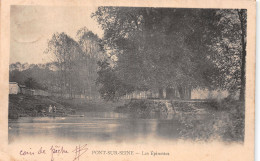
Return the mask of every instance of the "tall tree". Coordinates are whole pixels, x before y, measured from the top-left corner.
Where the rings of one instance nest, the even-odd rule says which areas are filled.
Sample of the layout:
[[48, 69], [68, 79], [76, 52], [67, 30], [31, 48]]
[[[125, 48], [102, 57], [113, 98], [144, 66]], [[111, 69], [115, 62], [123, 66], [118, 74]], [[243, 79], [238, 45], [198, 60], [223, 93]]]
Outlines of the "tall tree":
[[[166, 88], [174, 88], [178, 90], [181, 98], [184, 98], [184, 94], [186, 93], [190, 96], [190, 88], [198, 86], [202, 87], [210, 84], [210, 74], [216, 72], [214, 64], [210, 63], [205, 55], [205, 52], [201, 52], [201, 50], [195, 50], [188, 45], [197, 40], [191, 39], [191, 35], [195, 35], [194, 32], [199, 26], [200, 28], [202, 24], [192, 26], [193, 22], [197, 21], [200, 14], [201, 10], [180, 9], [160, 8], [135, 8], [113, 7], [99, 7], [97, 12], [93, 15], [105, 31], [104, 40], [108, 50], [114, 50], [118, 59], [116, 63], [115, 72], [117, 73], [117, 77], [122, 81], [133, 86], [138, 90], [143, 90], [147, 89], [158, 88], [161, 94], [161, 89]], [[203, 31], [206, 35], [206, 26]], [[203, 36], [199, 35], [199, 39]]]
[[240, 22], [241, 36], [241, 44], [242, 48], [241, 57], [241, 83], [240, 96], [240, 100], [243, 101], [245, 100], [245, 90], [246, 78], [245, 74], [246, 60], [246, 41], [247, 35], [246, 33], [247, 29], [247, 13], [245, 9], [241, 9], [237, 10]]
[[59, 78], [60, 92], [62, 96], [64, 92], [70, 94], [70, 97], [72, 97], [74, 92], [76, 91], [74, 88], [76, 84], [78, 75], [77, 66], [78, 60], [80, 60], [83, 53], [77, 42], [70, 37], [64, 33], [57, 33], [53, 34], [52, 38], [48, 43], [48, 47], [46, 51], [48, 53], [52, 53], [53, 55], [54, 62], [58, 62], [57, 63], [59, 74]]
[[228, 90], [232, 93], [239, 91], [239, 99], [244, 102], [245, 92], [245, 75], [246, 53], [246, 29], [247, 23], [246, 14], [246, 10], [237, 9], [235, 10], [219, 10], [217, 14], [222, 17], [221, 18], [218, 23], [218, 27], [221, 31], [218, 36], [214, 37], [211, 41], [213, 42], [210, 46], [211, 52], [210, 59], [219, 67], [221, 77], [215, 78], [217, 86]]
[[98, 75], [97, 76], [98, 66], [98, 61], [104, 60], [105, 56], [101, 49], [100, 42], [101, 44], [101, 39], [97, 38], [99, 37], [91, 31], [85, 27], [80, 29], [79, 29], [77, 33], [77, 40], [83, 52], [83, 54], [79, 63], [79, 65], [80, 65], [78, 70], [80, 71], [79, 79], [81, 79], [83, 84], [84, 85], [82, 85], [85, 96], [88, 95], [92, 97], [96, 97], [99, 96], [98, 90], [95, 83]]

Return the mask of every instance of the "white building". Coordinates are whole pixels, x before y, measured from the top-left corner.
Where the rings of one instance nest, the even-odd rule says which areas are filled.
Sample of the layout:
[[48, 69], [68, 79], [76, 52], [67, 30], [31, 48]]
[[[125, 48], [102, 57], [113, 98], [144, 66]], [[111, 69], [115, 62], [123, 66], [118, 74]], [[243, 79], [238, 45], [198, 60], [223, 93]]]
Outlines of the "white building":
[[19, 85], [17, 84], [19, 83], [13, 82], [9, 82], [9, 94], [17, 94], [21, 92], [20, 89]]

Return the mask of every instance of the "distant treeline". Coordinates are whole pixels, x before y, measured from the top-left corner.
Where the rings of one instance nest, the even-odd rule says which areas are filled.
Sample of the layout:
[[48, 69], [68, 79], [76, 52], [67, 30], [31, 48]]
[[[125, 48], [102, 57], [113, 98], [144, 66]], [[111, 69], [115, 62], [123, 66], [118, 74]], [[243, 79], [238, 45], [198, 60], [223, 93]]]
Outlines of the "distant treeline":
[[46, 90], [51, 89], [55, 86], [52, 82], [56, 81], [55, 80], [56, 71], [54, 70], [55, 66], [55, 64], [54, 63], [40, 64], [32, 64], [16, 62], [16, 63], [11, 64], [9, 68], [9, 81], [12, 82], [16, 82], [20, 85], [26, 85], [27, 88], [36, 89], [42, 89]]

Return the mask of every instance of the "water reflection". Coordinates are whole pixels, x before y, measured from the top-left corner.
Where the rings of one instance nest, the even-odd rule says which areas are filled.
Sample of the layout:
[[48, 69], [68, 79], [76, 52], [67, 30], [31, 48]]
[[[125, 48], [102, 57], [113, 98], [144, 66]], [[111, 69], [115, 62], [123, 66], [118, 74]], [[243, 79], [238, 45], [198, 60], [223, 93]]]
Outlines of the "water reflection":
[[109, 112], [86, 112], [79, 114], [84, 114], [84, 117], [58, 117], [54, 118], [50, 117], [23, 117], [16, 120], [9, 120], [9, 143], [14, 142], [26, 138], [36, 139], [40, 137], [43, 138], [50, 138], [62, 140], [66, 139], [76, 141], [85, 141], [89, 140], [106, 141], [115, 141], [120, 142], [125, 141], [144, 140], [148, 138], [173, 139], [191, 139], [195, 140], [199, 139], [206, 140], [218, 134], [227, 138], [235, 141], [244, 139], [241, 137], [236, 138], [237, 134], [231, 135], [226, 134], [233, 134], [232, 129], [228, 131], [232, 126], [227, 126], [228, 120], [224, 120], [225, 113], [219, 113], [217, 118], [214, 114], [169, 114], [166, 116], [155, 114], [145, 118], [143, 116], [139, 116], [121, 113]]
[[149, 118], [135, 117], [131, 115], [127, 114], [111, 112], [86, 112], [83, 117], [58, 117], [54, 118], [48, 117], [23, 117], [16, 120], [9, 120], [9, 142], [13, 142], [18, 138], [36, 138], [40, 136], [62, 139], [87, 140], [99, 140], [104, 141], [108, 140], [121, 141], [126, 141], [138, 139], [144, 139], [148, 137], [167, 137], [171, 136], [174, 138], [178, 138], [178, 128], [181, 124], [177, 121], [174, 121], [165, 119], [161, 119], [156, 116], [153, 118]]

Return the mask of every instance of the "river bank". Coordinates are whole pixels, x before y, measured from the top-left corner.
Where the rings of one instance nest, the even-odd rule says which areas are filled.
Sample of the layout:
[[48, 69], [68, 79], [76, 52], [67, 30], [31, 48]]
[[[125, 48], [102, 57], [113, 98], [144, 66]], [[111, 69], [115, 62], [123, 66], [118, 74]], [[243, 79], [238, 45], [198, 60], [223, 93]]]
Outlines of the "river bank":
[[[222, 139], [226, 141], [244, 141], [245, 119], [245, 112], [244, 103], [239, 101], [231, 100], [225, 100], [219, 101], [213, 100], [209, 100], [205, 102], [178, 101], [164, 100], [137, 100], [132, 100], [128, 103], [122, 106], [117, 107], [114, 111], [121, 113], [129, 113], [138, 118], [155, 118], [171, 120], [173, 125], [176, 121], [181, 123], [182, 127], [178, 129], [180, 134], [183, 139], [202, 140], [208, 140], [213, 138]], [[164, 126], [160, 126], [161, 130], [167, 131], [170, 129], [165, 129]]]
[[[53, 97], [36, 96], [16, 95], [9, 95], [9, 119], [13, 119], [14, 123], [17, 118], [22, 117], [25, 119], [42, 119], [39, 117], [52, 116], [45, 113], [48, 109], [49, 105], [56, 106], [57, 110], [55, 116], [60, 116], [69, 121], [68, 123], [74, 122], [76, 120], [84, 121], [84, 127], [88, 119], [94, 119], [90, 125], [95, 124], [99, 117], [101, 122], [106, 117], [116, 119], [120, 122], [124, 122], [128, 126], [133, 126], [132, 130], [136, 130], [134, 127], [140, 124], [140, 129], [144, 128], [142, 123], [145, 122], [145, 128], [152, 128], [147, 125], [156, 122], [156, 131], [160, 133], [161, 136], [169, 138], [168, 137], [178, 136], [179, 138], [197, 140], [206, 140], [214, 138], [219, 138], [228, 141], [243, 141], [244, 137], [244, 105], [242, 102], [226, 100], [219, 102], [213, 100], [206, 102], [199, 102], [160, 100], [138, 99], [127, 100], [118, 102], [105, 102], [101, 100], [96, 100], [88, 101], [84, 99], [68, 99]], [[84, 115], [84, 117], [71, 118], [66, 116], [78, 116], [80, 115]], [[112, 122], [108, 121], [109, 125], [113, 127], [116, 126], [112, 120]], [[129, 132], [128, 128], [124, 129]], [[103, 123], [99, 124], [103, 127]], [[129, 119], [134, 121], [129, 121]]]
[[69, 99], [56, 97], [40, 96], [34, 96], [18, 94], [19, 95], [9, 95], [9, 113], [8, 118], [11, 119], [15, 119], [19, 117], [36, 117], [53, 116], [53, 114], [48, 112], [48, 108], [51, 104], [52, 108], [54, 105], [57, 109], [55, 113], [55, 116], [69, 116], [73, 115], [78, 114], [81, 112], [94, 111], [109, 111], [113, 110], [113, 108], [122, 104], [124, 104], [122, 102], [112, 103], [105, 102], [100, 100], [96, 100], [74, 99]]

